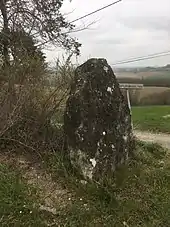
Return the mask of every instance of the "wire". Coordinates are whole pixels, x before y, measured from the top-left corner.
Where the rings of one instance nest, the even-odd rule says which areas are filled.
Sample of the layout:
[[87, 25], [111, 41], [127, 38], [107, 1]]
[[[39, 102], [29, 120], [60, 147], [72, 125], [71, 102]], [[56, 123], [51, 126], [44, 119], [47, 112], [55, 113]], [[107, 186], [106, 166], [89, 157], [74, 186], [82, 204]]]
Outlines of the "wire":
[[[116, 1], [111, 3], [92, 12], [89, 13], [74, 20], [68, 23], [73, 23], [87, 17], [92, 15], [107, 8], [112, 6], [122, 1], [123, 0], [118, 0]], [[41, 46], [49, 42], [51, 42], [51, 40], [49, 40], [41, 44], [40, 44], [36, 46]], [[8, 37], [10, 36], [2, 31], [0, 32], [2, 33]], [[63, 33], [63, 34], [67, 34], [72, 32], [74, 31], [70, 31], [70, 32]], [[82, 30], [83, 29], [80, 29], [76, 31], [74, 32], [78, 32]], [[37, 31], [34, 35], [33, 33], [33, 36], [39, 33]]]
[[110, 64], [112, 65], [116, 65], [130, 63], [139, 61], [151, 59], [161, 57], [170, 55], [170, 49], [169, 51], [157, 53], [145, 56], [140, 57], [132, 58], [125, 60], [120, 61]]
[[[122, 1], [123, 0], [119, 0], [114, 2], [113, 2], [109, 4], [94, 11], [85, 15], [74, 20], [68, 23], [73, 23], [87, 17], [92, 15], [107, 8], [112, 6]], [[69, 31], [61, 34], [66, 34], [74, 32], [79, 32], [85, 29], [79, 29], [75, 31]], [[46, 41], [36, 46], [38, 47], [44, 45], [49, 42], [51, 42], [51, 40], [47, 40], [49, 41]], [[36, 33], [32, 35], [38, 34]]]
[[[128, 60], [128, 62], [130, 60], [134, 60], [140, 58], [148, 57], [152, 56], [150, 57], [157, 55], [163, 54], [169, 52], [170, 52], [170, 50], [165, 51], [152, 54], [146, 55], [147, 56], [134, 57], [128, 58]], [[124, 59], [125, 60], [120, 60], [116, 62], [116, 64], [120, 62], [122, 62], [127, 61], [127, 60], [127, 59]]]
[[123, 0], [119, 0], [114, 2], [113, 2], [109, 4], [94, 11], [85, 15], [78, 18], [70, 22], [71, 23], [73, 23], [80, 20], [92, 15], [107, 8], [112, 6], [122, 1]]

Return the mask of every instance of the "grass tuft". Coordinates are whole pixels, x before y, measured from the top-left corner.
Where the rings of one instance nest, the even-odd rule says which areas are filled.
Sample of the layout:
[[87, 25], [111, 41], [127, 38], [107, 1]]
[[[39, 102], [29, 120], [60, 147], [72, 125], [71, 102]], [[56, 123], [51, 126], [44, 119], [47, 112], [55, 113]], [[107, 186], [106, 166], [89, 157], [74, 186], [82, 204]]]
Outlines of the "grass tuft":
[[[72, 172], [67, 171], [67, 167], [62, 175], [60, 167], [59, 176], [57, 170], [60, 164], [58, 163], [59, 159], [54, 159], [50, 164], [49, 168], [53, 173], [54, 179], [60, 177], [66, 187], [76, 195], [72, 199], [71, 197], [72, 203], [67, 205], [66, 209], [60, 212], [60, 222], [65, 226], [109, 226], [122, 227], [126, 226], [135, 227], [158, 227], [166, 227], [170, 226], [170, 221], [169, 217], [170, 211], [170, 167], [166, 160], [170, 158], [167, 153], [160, 145], [152, 143], [145, 143], [137, 141], [136, 147], [136, 151], [125, 166], [120, 167], [112, 178], [102, 180], [98, 183], [91, 182], [81, 183], [81, 179], [74, 176]], [[62, 178], [64, 174], [66, 178]]]

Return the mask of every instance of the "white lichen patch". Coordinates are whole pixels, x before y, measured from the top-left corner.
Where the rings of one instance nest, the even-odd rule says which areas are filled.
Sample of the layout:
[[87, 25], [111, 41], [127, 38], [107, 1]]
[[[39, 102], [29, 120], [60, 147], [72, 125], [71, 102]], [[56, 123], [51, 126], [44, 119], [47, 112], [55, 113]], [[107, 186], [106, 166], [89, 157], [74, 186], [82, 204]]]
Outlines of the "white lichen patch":
[[[87, 157], [85, 153], [79, 149], [77, 152], [73, 150], [70, 150], [70, 154], [71, 162], [72, 164], [78, 166], [80, 168], [83, 175], [86, 179], [89, 178], [87, 179], [92, 179], [93, 175], [93, 168], [94, 168], [92, 164], [92, 163], [87, 160]], [[93, 163], [94, 165], [94, 160]]]
[[125, 149], [126, 155], [126, 160], [128, 160], [129, 156], [128, 151], [127, 153], [128, 149], [127, 148]]
[[85, 180], [81, 180], [80, 183], [84, 185], [88, 184], [87, 183], [87, 181]]
[[91, 162], [93, 167], [95, 168], [97, 162], [96, 162], [95, 158], [91, 159], [90, 158], [90, 162]]
[[112, 89], [113, 88], [109, 87], [107, 88], [107, 92], [108, 92], [112, 93]]
[[112, 144], [111, 146], [113, 150], [115, 148], [116, 147]]
[[109, 70], [107, 66], [103, 66], [105, 67], [103, 68], [106, 73], [109, 71], [107, 70]]
[[163, 166], [165, 164], [164, 161], [159, 161], [159, 165]]
[[130, 118], [128, 117], [130, 116], [126, 116], [125, 121], [127, 123], [128, 123]]
[[123, 136], [124, 141], [127, 142], [128, 137], [127, 136]]
[[126, 223], [128, 222], [123, 221], [123, 225], [126, 227], [128, 227], [130, 226]]

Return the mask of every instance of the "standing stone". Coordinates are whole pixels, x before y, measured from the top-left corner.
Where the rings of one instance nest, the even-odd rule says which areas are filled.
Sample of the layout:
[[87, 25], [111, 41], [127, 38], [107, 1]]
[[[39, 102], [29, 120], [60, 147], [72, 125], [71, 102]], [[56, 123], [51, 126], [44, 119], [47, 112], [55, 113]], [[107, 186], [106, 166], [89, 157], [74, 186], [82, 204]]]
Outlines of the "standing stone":
[[89, 60], [77, 68], [75, 72], [75, 76], [72, 83], [69, 97], [67, 101], [64, 117], [64, 128], [68, 150], [69, 157], [72, 165], [80, 170], [83, 175], [86, 179], [93, 179], [98, 180], [103, 176], [109, 175], [114, 172], [117, 167], [128, 159], [128, 155], [130, 151], [130, 146], [132, 135], [131, 120], [130, 111], [126, 102], [120, 90], [119, 85], [113, 72], [111, 67], [110, 67], [105, 59], [89, 59]]

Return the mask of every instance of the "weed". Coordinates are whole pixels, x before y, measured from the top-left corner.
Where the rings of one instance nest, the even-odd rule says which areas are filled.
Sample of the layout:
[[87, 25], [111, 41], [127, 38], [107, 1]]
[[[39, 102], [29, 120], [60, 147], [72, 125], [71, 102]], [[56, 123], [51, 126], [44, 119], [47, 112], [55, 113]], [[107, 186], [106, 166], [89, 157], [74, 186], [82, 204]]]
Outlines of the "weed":
[[[48, 167], [52, 172], [55, 179], [60, 177], [66, 187], [74, 193], [74, 197], [69, 199], [73, 202], [67, 205], [65, 209], [60, 211], [60, 221], [63, 226], [110, 226], [121, 227], [126, 226], [137, 227], [135, 226], [146, 227], [150, 226], [154, 227], [158, 226], [163, 227], [168, 227], [170, 224], [169, 216], [170, 212], [170, 189], [169, 185], [170, 179], [170, 171], [169, 164], [162, 165], [168, 157], [167, 153], [160, 145], [156, 144], [143, 143], [138, 141], [136, 147], [136, 151], [125, 166], [120, 167], [116, 172], [112, 178], [104, 179], [99, 182], [82, 182], [80, 178], [75, 177], [73, 173], [68, 171], [67, 166], [59, 168], [61, 159], [55, 157], [52, 162], [47, 162]], [[62, 169], [64, 171], [61, 175]]]

